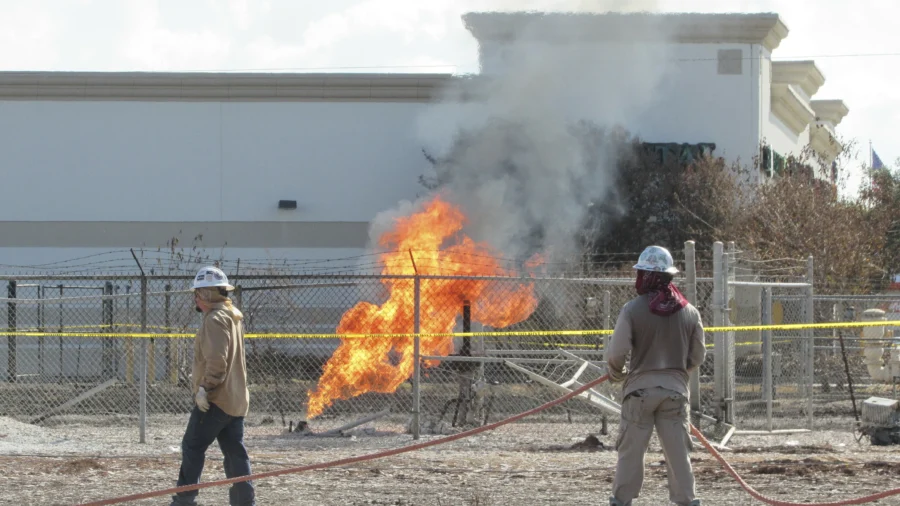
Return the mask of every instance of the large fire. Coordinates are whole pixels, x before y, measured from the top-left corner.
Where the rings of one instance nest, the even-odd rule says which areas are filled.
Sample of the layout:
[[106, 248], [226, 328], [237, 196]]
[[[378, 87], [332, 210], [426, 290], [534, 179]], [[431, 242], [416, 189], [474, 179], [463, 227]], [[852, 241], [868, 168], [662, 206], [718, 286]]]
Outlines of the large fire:
[[[379, 245], [386, 252], [381, 255], [384, 275], [516, 276], [516, 272], [500, 267], [496, 253], [488, 245], [477, 243], [461, 233], [466, 220], [461, 210], [437, 196], [419, 212], [397, 220], [393, 229], [380, 237]], [[369, 392], [392, 393], [414, 373], [413, 338], [344, 338], [325, 366], [317, 387], [309, 392], [307, 416], [312, 419], [338, 399], [347, 399]], [[502, 328], [522, 321], [530, 316], [538, 305], [533, 284], [473, 279], [422, 279], [420, 283], [420, 330], [421, 334], [453, 332], [465, 301], [469, 302], [473, 320], [494, 328]], [[410, 279], [384, 279], [389, 296], [381, 306], [362, 301], [344, 313], [337, 329], [338, 334], [408, 334], [414, 332], [414, 281]], [[446, 356], [453, 352], [453, 338], [444, 336], [421, 336], [420, 354], [434, 356]], [[525, 265], [530, 268], [542, 262], [536, 256]], [[437, 365], [438, 361], [424, 362], [425, 367]]]

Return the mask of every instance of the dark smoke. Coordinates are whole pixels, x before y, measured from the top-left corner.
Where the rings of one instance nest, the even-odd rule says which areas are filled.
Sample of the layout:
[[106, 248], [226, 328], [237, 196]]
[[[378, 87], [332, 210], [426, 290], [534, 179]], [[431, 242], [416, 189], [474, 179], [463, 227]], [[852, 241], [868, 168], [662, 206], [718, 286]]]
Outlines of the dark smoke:
[[[466, 233], [476, 240], [488, 242], [507, 258], [523, 259], [538, 250], [550, 254], [550, 262], [571, 260], [578, 252], [578, 237], [589, 213], [613, 220], [619, 211], [616, 187], [618, 161], [631, 150], [618, 126], [631, 124], [652, 105], [671, 61], [664, 24], [648, 16], [641, 16], [640, 43], [635, 43], [636, 31], [618, 14], [603, 16], [557, 14], [550, 16], [528, 14], [506, 42], [483, 41], [481, 45], [482, 74], [460, 79], [445, 92], [444, 98], [421, 117], [419, 129], [426, 154], [434, 160], [432, 165], [422, 156], [429, 178], [437, 182], [450, 200], [460, 205], [471, 221]], [[390, 226], [392, 217], [414, 211], [414, 204], [406, 204], [377, 218], [372, 229], [373, 238]], [[472, 27], [495, 26], [482, 16], [465, 15], [463, 20]], [[498, 23], [504, 22], [504, 14], [492, 14]], [[604, 40], [592, 41], [601, 30]]]

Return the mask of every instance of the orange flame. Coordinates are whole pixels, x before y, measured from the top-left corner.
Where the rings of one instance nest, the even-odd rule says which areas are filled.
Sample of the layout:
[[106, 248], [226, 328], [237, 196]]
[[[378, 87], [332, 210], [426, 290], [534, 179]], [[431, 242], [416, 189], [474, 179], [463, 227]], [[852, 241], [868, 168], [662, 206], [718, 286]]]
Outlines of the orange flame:
[[[501, 268], [489, 245], [477, 243], [461, 233], [466, 220], [461, 210], [437, 196], [425, 205], [422, 211], [397, 220], [394, 229], [380, 236], [379, 245], [388, 252], [381, 255], [385, 275], [517, 276], [515, 272]], [[343, 338], [341, 344], [326, 364], [316, 389], [309, 392], [307, 416], [312, 419], [338, 399], [347, 399], [369, 392], [392, 393], [414, 373], [413, 338]], [[538, 303], [532, 284], [473, 279], [422, 279], [420, 283], [420, 330], [421, 334], [453, 332], [464, 301], [469, 301], [473, 320], [494, 328], [502, 328], [522, 321], [532, 314]], [[337, 328], [338, 334], [406, 334], [414, 332], [414, 281], [410, 279], [384, 279], [383, 283], [389, 292], [388, 300], [380, 305], [362, 301], [345, 312]], [[452, 337], [421, 336], [420, 354], [445, 357], [454, 351]], [[537, 255], [526, 263], [529, 269], [543, 262]], [[425, 361], [425, 367], [436, 366], [439, 361]]]

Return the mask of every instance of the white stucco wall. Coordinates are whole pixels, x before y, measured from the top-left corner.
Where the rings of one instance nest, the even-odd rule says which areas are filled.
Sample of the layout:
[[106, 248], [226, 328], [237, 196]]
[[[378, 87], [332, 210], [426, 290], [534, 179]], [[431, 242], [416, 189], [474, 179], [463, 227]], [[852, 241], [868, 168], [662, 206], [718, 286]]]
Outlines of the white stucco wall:
[[[763, 78], [765, 85], [763, 89], [763, 123], [762, 140], [778, 154], [785, 157], [792, 154], [798, 155], [809, 142], [809, 126], [798, 133], [789, 128], [772, 110], [771, 104], [772, 98], [772, 65], [771, 56], [765, 61]], [[791, 88], [802, 97], [808, 101], [812, 98], [806, 94], [801, 87], [792, 85]]]
[[[5, 197], [0, 200], [0, 216], [7, 221], [364, 221], [422, 190], [416, 179], [426, 164], [415, 136], [415, 115], [424, 105], [415, 103], [289, 102], [227, 103], [193, 102], [10, 102], [0, 102], [0, 151], [3, 155]], [[298, 200], [297, 211], [278, 211], [279, 199]]]
[[[574, 111], [602, 124], [618, 123], [648, 142], [659, 143], [669, 142], [690, 143], [715, 142], [717, 155], [750, 164], [758, 152], [761, 116], [761, 76], [758, 60], [753, 57], [763, 50], [759, 44], [618, 44], [607, 42], [595, 42], [585, 48], [536, 42], [516, 42], [515, 50], [511, 50], [508, 42], [482, 41], [480, 49], [482, 74], [501, 75], [511, 66], [521, 67], [530, 56], [559, 63], [539, 65], [546, 70], [571, 70], [577, 67], [567, 64], [576, 54], [583, 69], [574, 71], [579, 77], [572, 80], [570, 93], [580, 96], [594, 91], [589, 103], [582, 102]], [[718, 70], [718, 50], [741, 50], [741, 74], [720, 74]], [[567, 96], [559, 98], [561, 107], [573, 101]], [[534, 79], [554, 79], [535, 74]]]
[[[751, 56], [758, 46], [747, 44], [678, 44], [672, 51], [675, 62], [658, 89], [659, 94], [653, 104], [628, 127], [650, 142], [682, 142], [687, 143], [714, 142], [716, 146], [715, 154], [730, 160], [749, 164], [758, 150], [759, 101], [760, 91], [757, 63]], [[738, 48], [743, 52], [741, 75], [722, 75], [718, 73], [718, 51]]]
[[764, 135], [764, 139], [771, 148], [780, 155], [785, 157], [792, 154], [799, 155], [802, 150], [809, 142], [809, 126], [798, 134], [794, 132], [789, 128], [775, 115], [767, 111], [768, 120], [765, 124]]
[[[176, 236], [187, 252], [191, 250], [195, 233], [205, 233], [200, 253], [228, 259], [317, 259], [354, 257], [363, 254], [368, 222], [380, 213], [424, 191], [417, 179], [427, 166], [416, 133], [416, 116], [426, 104], [405, 102], [359, 102], [23, 101], [0, 101], [0, 150], [6, 191], [0, 202], [0, 221], [15, 223], [17, 233], [7, 232], [0, 243], [0, 271], [20, 271], [16, 266], [31, 266], [115, 250], [138, 248], [154, 251]], [[276, 247], [280, 244], [316, 242], [315, 238], [299, 237], [297, 225], [312, 224], [317, 232], [342, 223], [351, 226], [353, 238], [341, 236], [343, 227], [315, 247]], [[273, 244], [257, 244], [254, 237], [244, 239], [245, 244], [234, 244], [237, 235], [246, 236], [247, 228], [234, 228], [235, 222], [259, 223]], [[297, 200], [297, 210], [277, 210], [280, 199]], [[84, 244], [82, 231], [101, 242], [109, 238], [111, 244]], [[122, 236], [133, 235], [128, 244], [116, 243]], [[152, 228], [153, 233], [143, 233], [139, 227]]]

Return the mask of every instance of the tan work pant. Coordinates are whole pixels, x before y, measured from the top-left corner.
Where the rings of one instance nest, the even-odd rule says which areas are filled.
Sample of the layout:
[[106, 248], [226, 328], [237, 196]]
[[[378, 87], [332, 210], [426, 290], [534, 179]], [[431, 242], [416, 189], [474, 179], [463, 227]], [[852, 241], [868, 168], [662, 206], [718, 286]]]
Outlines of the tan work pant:
[[681, 394], [664, 388], [656, 387], [636, 391], [623, 401], [620, 426], [616, 447], [618, 458], [612, 495], [624, 506], [631, 506], [633, 499], [639, 497], [644, 477], [644, 459], [654, 427], [660, 440], [665, 456], [670, 501], [680, 506], [688, 506], [695, 498], [695, 484], [689, 454], [693, 447], [689, 431], [689, 401]]

